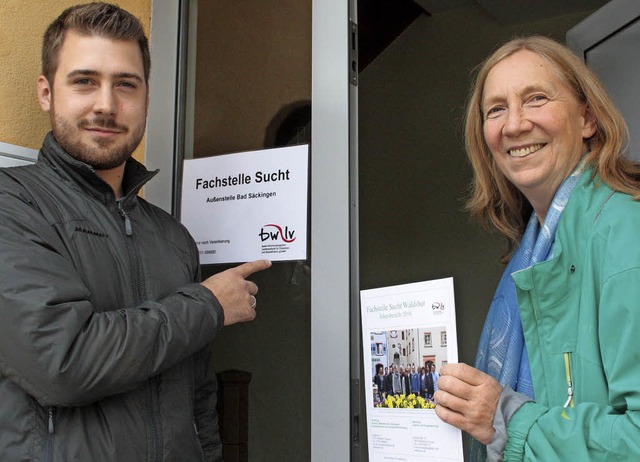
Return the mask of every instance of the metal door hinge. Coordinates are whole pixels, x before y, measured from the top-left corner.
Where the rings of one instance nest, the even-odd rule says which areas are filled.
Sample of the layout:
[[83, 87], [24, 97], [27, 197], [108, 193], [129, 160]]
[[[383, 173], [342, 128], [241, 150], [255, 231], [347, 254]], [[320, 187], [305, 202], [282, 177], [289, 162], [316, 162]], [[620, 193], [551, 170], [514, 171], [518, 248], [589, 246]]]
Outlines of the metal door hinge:
[[358, 25], [354, 22], [350, 20], [350, 35], [349, 42], [350, 40], [349, 53], [349, 62], [350, 70], [349, 74], [350, 78], [350, 83], [355, 86], [359, 85], [358, 84]]

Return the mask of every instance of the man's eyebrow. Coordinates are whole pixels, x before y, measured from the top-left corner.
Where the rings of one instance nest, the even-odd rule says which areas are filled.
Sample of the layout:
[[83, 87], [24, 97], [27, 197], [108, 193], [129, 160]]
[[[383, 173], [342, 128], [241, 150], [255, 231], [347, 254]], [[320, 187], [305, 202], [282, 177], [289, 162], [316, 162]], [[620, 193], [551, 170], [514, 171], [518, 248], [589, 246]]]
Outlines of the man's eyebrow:
[[92, 76], [96, 76], [100, 74], [97, 71], [88, 69], [77, 69], [72, 71], [67, 74], [67, 78], [71, 78], [82, 75], [84, 76], [87, 75]]
[[118, 78], [132, 79], [136, 80], [140, 82], [144, 82], [141, 76], [135, 73], [121, 72], [123, 73], [119, 73], [113, 74], [113, 77]]
[[[98, 71], [89, 69], [76, 69], [67, 74], [67, 78], [72, 78], [78, 76], [99, 76], [100, 74]], [[124, 72], [119, 72], [121, 73], [116, 73], [111, 76], [117, 78], [133, 79], [141, 82], [144, 80], [138, 74], [134, 73]]]

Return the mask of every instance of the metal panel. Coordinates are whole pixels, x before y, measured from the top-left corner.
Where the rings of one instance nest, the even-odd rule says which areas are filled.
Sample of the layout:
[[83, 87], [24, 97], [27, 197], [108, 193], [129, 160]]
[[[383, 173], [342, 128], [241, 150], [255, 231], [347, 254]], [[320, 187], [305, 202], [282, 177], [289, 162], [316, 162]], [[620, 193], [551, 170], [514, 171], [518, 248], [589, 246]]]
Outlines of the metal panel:
[[175, 199], [174, 182], [176, 175], [174, 169], [175, 161], [174, 148], [176, 131], [178, 60], [178, 49], [180, 26], [180, 14], [183, 1], [167, 0], [152, 0], [150, 46], [152, 63], [150, 79], [150, 100], [145, 143], [145, 163], [148, 169], [160, 169], [158, 176], [145, 186], [144, 193], [145, 198], [156, 205], [171, 213]]
[[311, 410], [311, 455], [313, 461], [347, 461], [350, 457], [350, 233], [349, 174], [349, 27], [348, 2], [344, 0], [313, 0], [312, 75], [311, 218], [312, 287], [311, 292], [311, 357], [312, 371]]
[[0, 167], [10, 167], [30, 164], [35, 162], [39, 151], [32, 149], [20, 146], [2, 142], [0, 142]]
[[359, 180], [358, 133], [359, 120], [358, 115], [358, 47], [357, 6], [358, 0], [350, 0], [349, 11], [350, 22], [348, 43], [349, 49], [349, 73], [350, 77], [349, 96], [349, 200], [350, 220], [349, 226], [350, 236], [350, 370], [351, 392], [350, 400], [351, 448], [351, 462], [359, 462], [363, 454], [362, 441], [367, 439], [361, 433], [361, 429], [367, 427], [360, 424], [365, 418], [361, 405], [362, 386], [360, 381], [361, 377], [361, 351], [362, 347], [359, 294], [360, 281], [359, 264]]
[[582, 21], [567, 32], [567, 45], [581, 56], [584, 56], [585, 52], [600, 42], [607, 37], [636, 19], [640, 16], [640, 3], [636, 0], [613, 0]]
[[567, 43], [599, 76], [626, 120], [630, 133], [630, 145], [625, 154], [636, 161], [640, 161], [640, 94], [637, 90], [640, 73], [640, 56], [637, 51], [640, 46], [640, 3], [636, 0], [613, 0], [567, 32]]

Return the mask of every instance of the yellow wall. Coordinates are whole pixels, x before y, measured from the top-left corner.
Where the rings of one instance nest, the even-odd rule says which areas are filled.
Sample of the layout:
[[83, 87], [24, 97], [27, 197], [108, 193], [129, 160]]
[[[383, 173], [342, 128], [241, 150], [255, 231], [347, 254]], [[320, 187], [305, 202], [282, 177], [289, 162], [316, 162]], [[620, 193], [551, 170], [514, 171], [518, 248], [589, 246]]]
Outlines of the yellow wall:
[[[40, 53], [42, 36], [47, 26], [67, 7], [83, 2], [68, 0], [1, 0], [0, 8], [0, 141], [36, 149], [40, 148], [44, 135], [50, 130], [48, 114], [42, 112], [37, 101], [36, 88], [36, 80], [41, 71]], [[143, 24], [148, 36], [150, 24], [151, 0], [120, 0], [116, 3], [139, 18]], [[143, 143], [133, 155], [138, 159], [143, 159]]]

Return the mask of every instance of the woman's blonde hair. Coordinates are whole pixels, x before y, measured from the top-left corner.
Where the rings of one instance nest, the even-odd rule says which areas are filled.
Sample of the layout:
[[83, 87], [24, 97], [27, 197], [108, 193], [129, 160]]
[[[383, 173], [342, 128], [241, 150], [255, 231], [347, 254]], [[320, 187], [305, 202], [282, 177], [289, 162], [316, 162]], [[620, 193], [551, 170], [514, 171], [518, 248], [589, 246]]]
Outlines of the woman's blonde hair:
[[532, 210], [531, 206], [524, 196], [499, 170], [485, 141], [483, 131], [484, 119], [481, 106], [484, 86], [488, 73], [499, 62], [521, 50], [528, 50], [537, 54], [547, 61], [580, 102], [586, 104], [596, 120], [597, 126], [595, 134], [588, 140], [590, 150], [585, 159], [594, 170], [594, 175], [614, 189], [634, 196], [636, 200], [640, 199], [640, 167], [621, 156], [628, 141], [628, 132], [623, 118], [596, 75], [572, 52], [562, 44], [544, 36], [531, 36], [512, 39], [493, 52], [479, 67], [472, 85], [465, 118], [465, 142], [466, 150], [474, 171], [472, 193], [467, 206], [473, 216], [480, 219], [487, 228], [491, 222], [507, 238], [508, 244], [502, 260], [507, 261], [520, 241]]

